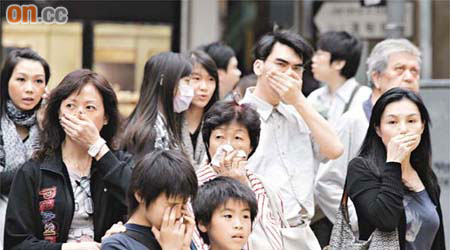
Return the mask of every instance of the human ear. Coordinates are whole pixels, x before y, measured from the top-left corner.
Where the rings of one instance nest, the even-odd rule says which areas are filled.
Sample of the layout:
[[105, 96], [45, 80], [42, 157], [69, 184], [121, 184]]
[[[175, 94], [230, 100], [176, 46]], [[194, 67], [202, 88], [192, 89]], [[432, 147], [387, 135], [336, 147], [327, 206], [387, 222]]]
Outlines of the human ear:
[[341, 71], [346, 64], [346, 61], [342, 60], [336, 60], [332, 62], [332, 67], [337, 70], [340, 71]]
[[253, 70], [255, 74], [255, 75], [260, 76], [262, 73], [262, 71], [264, 63], [262, 60], [258, 59], [254, 61], [253, 66]]
[[226, 74], [226, 71], [222, 69], [218, 69], [219, 82], [222, 82]]
[[379, 126], [377, 126], [376, 125], [375, 130], [377, 134], [381, 139], [381, 136], [382, 138], [381, 133]]
[[380, 86], [378, 82], [379, 82], [381, 73], [377, 72], [371, 72], [371, 76], [372, 82], [376, 89], [380, 89]]
[[197, 222], [199, 223], [196, 225], [198, 225], [198, 229], [203, 233], [207, 233], [207, 227], [203, 224], [201, 222]]
[[141, 195], [137, 192], [135, 192], [134, 195], [135, 198], [138, 203], [142, 203], [142, 199]]

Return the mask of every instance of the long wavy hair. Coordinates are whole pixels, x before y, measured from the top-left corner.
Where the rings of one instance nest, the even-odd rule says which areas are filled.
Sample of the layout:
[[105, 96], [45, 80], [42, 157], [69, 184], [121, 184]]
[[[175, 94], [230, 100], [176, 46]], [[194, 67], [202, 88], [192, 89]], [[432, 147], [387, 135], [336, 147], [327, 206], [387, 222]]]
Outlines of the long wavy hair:
[[45, 112], [42, 131], [40, 135], [40, 146], [34, 155], [34, 159], [42, 160], [47, 156], [52, 156], [62, 144], [65, 138], [65, 133], [59, 121], [59, 115], [61, 103], [73, 93], [81, 91], [82, 88], [88, 84], [94, 85], [102, 97], [105, 112], [108, 122], [100, 131], [100, 135], [107, 143], [108, 147], [114, 150], [117, 146], [114, 139], [119, 127], [119, 121], [120, 117], [118, 109], [118, 103], [116, 95], [113, 89], [107, 80], [103, 76], [88, 69], [81, 69], [72, 72], [65, 76], [59, 85], [51, 92]]

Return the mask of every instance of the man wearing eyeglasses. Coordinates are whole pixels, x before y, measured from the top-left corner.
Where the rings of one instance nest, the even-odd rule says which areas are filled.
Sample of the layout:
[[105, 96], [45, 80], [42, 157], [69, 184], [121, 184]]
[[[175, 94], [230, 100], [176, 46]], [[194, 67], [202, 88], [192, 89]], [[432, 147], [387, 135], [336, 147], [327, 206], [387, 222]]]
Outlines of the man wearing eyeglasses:
[[[314, 213], [314, 200], [313, 193], [314, 169], [321, 160], [337, 158], [342, 152], [342, 146], [337, 135], [326, 120], [308, 103], [301, 91], [304, 66], [311, 57], [313, 50], [299, 35], [288, 31], [276, 31], [265, 35], [255, 44], [253, 69], [257, 77], [257, 86], [247, 90], [242, 102], [252, 104], [257, 110], [260, 115], [262, 124], [259, 144], [253, 156], [249, 159], [248, 166], [258, 174], [266, 178], [273, 186], [279, 190], [283, 201], [284, 211], [290, 225], [295, 226], [310, 221]], [[321, 249], [316, 240], [317, 244], [311, 249]]]

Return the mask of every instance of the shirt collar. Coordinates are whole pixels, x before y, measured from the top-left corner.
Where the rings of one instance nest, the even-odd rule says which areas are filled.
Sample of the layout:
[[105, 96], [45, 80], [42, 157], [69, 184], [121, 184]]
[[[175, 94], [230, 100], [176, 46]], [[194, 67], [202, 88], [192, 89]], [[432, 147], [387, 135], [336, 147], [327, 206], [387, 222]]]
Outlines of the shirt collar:
[[264, 121], [268, 121], [267, 120], [275, 109], [287, 119], [292, 122], [290, 113], [288, 109], [287, 105], [281, 102], [276, 106], [274, 106], [271, 104], [253, 94], [255, 87], [250, 87], [246, 90], [244, 98], [242, 99], [242, 103], [250, 103], [254, 105], [260, 115], [260, 116]]
[[261, 118], [266, 122], [273, 110], [274, 106], [260, 98], [253, 94], [255, 87], [248, 87], [246, 91], [244, 97], [241, 102], [244, 103], [250, 103], [254, 105], [260, 115]]

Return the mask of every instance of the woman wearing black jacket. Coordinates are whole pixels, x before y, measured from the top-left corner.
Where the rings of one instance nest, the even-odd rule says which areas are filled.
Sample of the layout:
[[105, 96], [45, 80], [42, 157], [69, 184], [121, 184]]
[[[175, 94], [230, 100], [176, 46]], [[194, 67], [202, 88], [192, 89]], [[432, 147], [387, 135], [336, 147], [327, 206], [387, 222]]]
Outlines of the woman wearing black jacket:
[[426, 108], [418, 95], [411, 91], [395, 88], [382, 95], [374, 106], [367, 133], [358, 157], [350, 162], [347, 175], [347, 188], [349, 196], [354, 203], [358, 218], [360, 240], [367, 240], [375, 229], [388, 232], [398, 230], [399, 236], [400, 249], [411, 250], [445, 250], [443, 222], [441, 208], [439, 201], [440, 189], [435, 175], [431, 167], [431, 146], [429, 129], [430, 119]]
[[110, 151], [114, 146], [113, 140], [119, 125], [119, 117], [116, 95], [105, 78], [89, 70], [77, 70], [67, 75], [51, 93], [43, 122], [43, 131], [40, 138], [40, 148], [32, 159], [19, 170], [12, 184], [6, 218], [5, 249], [100, 249], [101, 238], [113, 224], [123, 219], [127, 212], [125, 200], [127, 187], [131, 173], [129, 162], [130, 157], [123, 153]]

